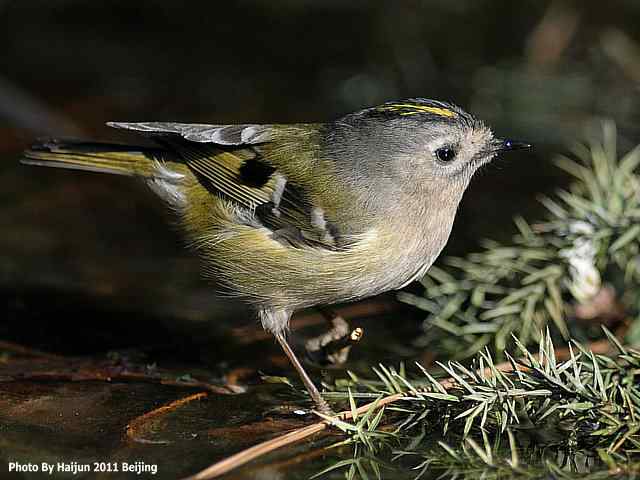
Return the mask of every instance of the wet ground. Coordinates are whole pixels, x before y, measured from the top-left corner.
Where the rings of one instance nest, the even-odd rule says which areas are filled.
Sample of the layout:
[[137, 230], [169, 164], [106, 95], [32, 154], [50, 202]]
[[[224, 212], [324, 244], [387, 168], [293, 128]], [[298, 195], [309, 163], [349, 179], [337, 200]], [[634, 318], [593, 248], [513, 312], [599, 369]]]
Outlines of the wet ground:
[[[13, 305], [9, 321], [2, 326], [0, 369], [0, 424], [2, 443], [0, 461], [26, 463], [76, 462], [81, 465], [97, 462], [137, 463], [158, 468], [157, 478], [176, 478], [191, 474], [220, 459], [268, 438], [319, 420], [307, 410], [311, 406], [274, 341], [251, 323], [234, 329], [209, 329], [197, 322], [178, 322], [120, 311], [96, 298], [17, 292], [4, 298]], [[389, 317], [392, 298], [345, 309], [343, 313], [368, 333], [353, 355], [349, 367], [364, 374], [370, 362], [417, 358], [422, 354], [409, 346], [420, 328], [414, 314], [398, 309]], [[322, 447], [341, 440], [335, 431], [297, 447], [271, 455], [239, 472], [236, 478], [254, 478], [257, 474], [277, 477], [279, 471], [286, 468], [292, 478], [307, 478], [340, 457], [340, 451], [325, 452]], [[299, 316], [294, 324], [299, 334], [309, 335], [322, 329], [322, 318], [314, 313]], [[330, 384], [345, 375], [343, 371], [311, 369], [313, 376]], [[130, 478], [127, 472], [106, 472], [104, 478]], [[282, 376], [289, 376], [296, 388], [281, 382]], [[394, 337], [393, 345], [383, 340]], [[35, 473], [22, 478], [38, 478]]]

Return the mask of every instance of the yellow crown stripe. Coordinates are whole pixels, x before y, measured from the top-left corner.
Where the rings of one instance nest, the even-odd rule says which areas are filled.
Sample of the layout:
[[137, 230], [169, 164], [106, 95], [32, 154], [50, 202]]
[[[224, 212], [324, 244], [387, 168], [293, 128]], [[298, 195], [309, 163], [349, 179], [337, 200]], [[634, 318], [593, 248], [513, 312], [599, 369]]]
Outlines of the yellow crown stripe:
[[433, 107], [424, 105], [406, 104], [392, 104], [381, 107], [380, 110], [398, 111], [403, 110], [408, 110], [404, 112], [400, 112], [401, 115], [410, 115], [424, 113], [430, 113], [436, 115], [447, 117], [453, 117], [457, 114], [453, 111], [445, 108], [437, 107]]

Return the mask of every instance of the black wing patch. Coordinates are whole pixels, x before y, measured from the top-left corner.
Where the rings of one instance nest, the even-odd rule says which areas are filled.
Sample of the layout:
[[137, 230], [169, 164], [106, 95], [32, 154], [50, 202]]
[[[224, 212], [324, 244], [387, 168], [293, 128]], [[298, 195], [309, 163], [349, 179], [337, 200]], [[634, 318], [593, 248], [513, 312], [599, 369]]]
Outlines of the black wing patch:
[[245, 184], [255, 188], [261, 188], [267, 185], [276, 170], [275, 168], [254, 158], [245, 161], [240, 167], [239, 172], [240, 181]]
[[224, 149], [211, 145], [199, 144], [187, 142], [172, 142], [172, 146], [180, 153], [188, 166], [196, 175], [200, 181], [206, 188], [214, 193], [221, 193], [227, 198], [252, 211], [260, 205], [272, 201], [276, 187], [277, 180], [274, 174], [275, 170], [268, 165], [257, 166], [259, 153], [250, 148], [242, 148], [230, 150]]

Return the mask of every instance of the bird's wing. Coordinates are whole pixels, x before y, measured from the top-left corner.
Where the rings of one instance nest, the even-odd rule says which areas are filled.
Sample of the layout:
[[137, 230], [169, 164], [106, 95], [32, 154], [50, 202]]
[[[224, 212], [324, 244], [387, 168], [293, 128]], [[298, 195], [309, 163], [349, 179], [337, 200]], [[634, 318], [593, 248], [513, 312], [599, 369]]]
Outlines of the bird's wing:
[[285, 174], [264, 159], [260, 147], [276, 139], [277, 127], [270, 125], [218, 125], [151, 122], [147, 123], [112, 123], [108, 126], [129, 130], [148, 135], [178, 152], [203, 186], [213, 193], [223, 197], [248, 210], [265, 226], [272, 230], [275, 238], [291, 246], [314, 246], [334, 249], [341, 247], [336, 235], [337, 229], [323, 218], [321, 208], [315, 208], [303, 186], [291, 182]]
[[130, 130], [153, 136], [172, 135], [178, 135], [188, 141], [203, 143], [210, 143], [227, 146], [250, 145], [268, 142], [273, 139], [274, 128], [270, 125], [249, 124], [229, 125], [201, 124], [166, 122], [140, 122], [136, 123], [108, 122], [107, 125], [114, 128]]

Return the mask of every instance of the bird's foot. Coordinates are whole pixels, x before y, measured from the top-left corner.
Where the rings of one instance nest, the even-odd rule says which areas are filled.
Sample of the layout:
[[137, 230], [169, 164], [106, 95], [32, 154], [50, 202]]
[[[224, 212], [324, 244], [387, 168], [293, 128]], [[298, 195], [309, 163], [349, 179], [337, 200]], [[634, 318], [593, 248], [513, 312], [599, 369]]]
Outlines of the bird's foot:
[[339, 366], [343, 364], [347, 361], [351, 347], [362, 338], [364, 331], [360, 326], [352, 330], [347, 321], [340, 316], [335, 315], [330, 318], [331, 329], [326, 332], [305, 342], [305, 346], [308, 358], [314, 363], [325, 366]]
[[336, 414], [329, 405], [324, 398], [320, 397], [318, 398], [314, 398], [314, 401], [316, 405], [316, 411], [324, 415], [334, 417], [336, 416]]

